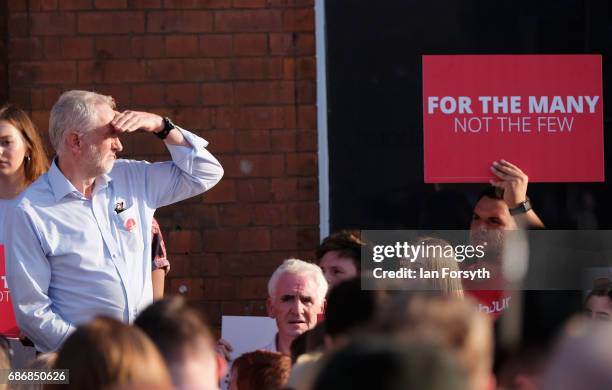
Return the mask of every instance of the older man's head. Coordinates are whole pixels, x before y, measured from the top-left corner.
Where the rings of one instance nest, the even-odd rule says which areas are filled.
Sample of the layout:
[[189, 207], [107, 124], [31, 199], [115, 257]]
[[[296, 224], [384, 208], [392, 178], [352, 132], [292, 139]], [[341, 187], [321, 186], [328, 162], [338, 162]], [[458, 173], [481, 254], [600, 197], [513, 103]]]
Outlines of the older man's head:
[[268, 284], [269, 299], [267, 304], [269, 317], [275, 318], [278, 328], [280, 338], [294, 338], [317, 325], [317, 316], [323, 313], [328, 285], [321, 270], [317, 265], [296, 259], [288, 259], [281, 264], [272, 275]]

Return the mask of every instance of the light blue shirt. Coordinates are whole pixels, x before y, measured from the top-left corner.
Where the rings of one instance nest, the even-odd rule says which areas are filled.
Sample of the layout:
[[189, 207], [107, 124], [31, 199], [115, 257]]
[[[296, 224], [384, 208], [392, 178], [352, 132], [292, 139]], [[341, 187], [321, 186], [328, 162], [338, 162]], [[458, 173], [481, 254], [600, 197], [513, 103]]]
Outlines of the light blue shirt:
[[[173, 162], [153, 163], [130, 160], [118, 160], [110, 173], [96, 178], [91, 200], [75, 189], [54, 163], [49, 170], [28, 188], [15, 208], [7, 214], [6, 244], [7, 250], [7, 279], [12, 295], [17, 322], [23, 333], [31, 339], [40, 352], [56, 351], [75, 327], [97, 315], [106, 315], [131, 323], [139, 312], [152, 302], [151, 259], [151, 237], [152, 219], [155, 209], [199, 194], [213, 187], [222, 177], [223, 169], [217, 160], [205, 149], [207, 142], [191, 133], [181, 129], [191, 148], [167, 144]], [[125, 210], [116, 213], [117, 205], [122, 205]]]

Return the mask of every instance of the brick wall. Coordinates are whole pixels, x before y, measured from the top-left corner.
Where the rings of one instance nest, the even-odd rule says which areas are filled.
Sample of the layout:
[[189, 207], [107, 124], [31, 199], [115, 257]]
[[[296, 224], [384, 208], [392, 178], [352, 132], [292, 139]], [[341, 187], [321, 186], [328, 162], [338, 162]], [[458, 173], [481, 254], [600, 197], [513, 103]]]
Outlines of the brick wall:
[[[11, 0], [5, 13], [8, 27], [8, 64], [0, 64], [0, 88], [2, 80], [2, 65], [8, 65], [8, 84], [2, 92], [13, 102], [29, 110], [37, 126], [46, 132], [49, 109], [62, 91], [76, 88], [93, 90], [115, 96], [120, 109], [148, 110], [169, 116], [178, 124], [199, 134], [211, 142], [209, 149], [219, 158], [225, 169], [225, 178], [210, 193], [158, 210], [157, 215], [165, 235], [172, 265], [166, 288], [167, 292], [182, 292], [204, 310], [213, 322], [219, 323], [221, 313], [238, 315], [265, 314], [266, 283], [269, 275], [282, 259], [291, 256], [310, 258], [318, 241], [318, 204], [315, 83], [314, 1], [308, 0]], [[124, 138], [124, 157], [154, 160], [165, 159], [167, 155], [162, 143], [147, 134]]]

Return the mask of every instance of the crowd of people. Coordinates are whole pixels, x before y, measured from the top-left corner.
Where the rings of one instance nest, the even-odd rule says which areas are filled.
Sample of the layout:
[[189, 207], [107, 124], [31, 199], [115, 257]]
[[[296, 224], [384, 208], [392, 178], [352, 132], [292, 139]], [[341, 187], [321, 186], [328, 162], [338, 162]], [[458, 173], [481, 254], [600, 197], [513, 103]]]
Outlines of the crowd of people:
[[[313, 260], [285, 259], [269, 277], [267, 311], [276, 324], [276, 335], [255, 350], [233, 357], [231, 343], [218, 339], [201, 313], [180, 296], [163, 296], [163, 278], [170, 268], [160, 230], [153, 217], [155, 209], [205, 192], [222, 179], [223, 167], [206, 149], [207, 141], [156, 114], [132, 111], [117, 112], [113, 98], [86, 91], [69, 91], [62, 94], [50, 112], [49, 134], [56, 156], [49, 164], [39, 135], [25, 112], [11, 105], [0, 109], [0, 243], [5, 247], [7, 279], [18, 329], [3, 329], [12, 339], [0, 338], [0, 369], [19, 368], [69, 370], [69, 383], [47, 383], [44, 388], [103, 389], [220, 389], [227, 373], [229, 390], [318, 389], [467, 389], [471, 390], [612, 389], [612, 323], [612, 287], [609, 280], [598, 280], [580, 308], [568, 307], [564, 316], [528, 315], [525, 308], [540, 298], [547, 302], [536, 309], [552, 310], [567, 303], [564, 295], [546, 294], [537, 298], [507, 290], [501, 279], [486, 288], [448, 277], [433, 277], [418, 292], [363, 288], [364, 271], [362, 255], [371, 247], [358, 231], [337, 231], [322, 241]], [[399, 266], [418, 267], [432, 274], [442, 269], [457, 271], [483, 267], [495, 274], [502, 268], [506, 231], [545, 227], [527, 199], [528, 176], [510, 161], [498, 160], [490, 168], [496, 179], [483, 191], [474, 207], [469, 242], [489, 244], [486, 259], [480, 263], [458, 261], [454, 256], [422, 255]], [[154, 134], [167, 146], [173, 161], [152, 164], [116, 158], [122, 147], [119, 136], [138, 130]], [[0, 383], [0, 389], [43, 388], [38, 383]], [[447, 242], [438, 237], [418, 237], [418, 243], [445, 247]], [[553, 332], [544, 340], [519, 329], [544, 328]]]

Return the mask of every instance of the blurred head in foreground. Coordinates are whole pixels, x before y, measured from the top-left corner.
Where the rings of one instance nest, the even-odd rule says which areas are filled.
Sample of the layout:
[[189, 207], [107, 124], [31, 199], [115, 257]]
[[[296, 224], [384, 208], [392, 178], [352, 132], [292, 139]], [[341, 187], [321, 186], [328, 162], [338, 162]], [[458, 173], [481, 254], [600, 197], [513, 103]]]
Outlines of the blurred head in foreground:
[[393, 390], [416, 389], [439, 390], [460, 390], [465, 389], [465, 378], [461, 369], [450, 355], [434, 344], [416, 341], [402, 342], [387, 338], [369, 336], [354, 340], [333, 353], [325, 360], [312, 390], [363, 389]]
[[226, 363], [215, 351], [213, 338], [208, 327], [198, 312], [189, 306], [181, 296], [169, 296], [152, 304], [140, 314], [134, 323], [147, 334], [155, 344], [161, 353], [170, 371], [174, 385], [179, 388], [218, 389], [220, 379], [224, 374]]
[[457, 360], [467, 376], [468, 388], [474, 390], [495, 389], [495, 380], [492, 372], [493, 336], [492, 325], [489, 319], [482, 313], [478, 311], [474, 303], [470, 300], [464, 300], [448, 296], [443, 296], [438, 293], [415, 293], [399, 295], [382, 310], [374, 326], [375, 330], [411, 340], [429, 340], [450, 350]]
[[235, 360], [232, 366], [231, 381], [230, 380], [229, 390], [273, 390], [281, 388], [285, 385], [289, 376], [291, 369], [291, 361], [290, 357], [276, 352], [262, 351], [260, 350], [244, 354]]
[[584, 389], [595, 390], [607, 390], [612, 389], [612, 323], [600, 321], [586, 321], [582, 319], [575, 319], [568, 325], [556, 351], [553, 355], [548, 370], [544, 377], [542, 390], [580, 390]]
[[68, 338], [59, 351], [54, 369], [69, 369], [69, 385], [54, 385], [49, 388], [68, 389], [86, 389], [133, 388], [165, 389], [172, 386], [169, 374], [162, 358], [153, 344], [142, 331], [111, 318], [99, 316], [88, 323], [81, 326]]

